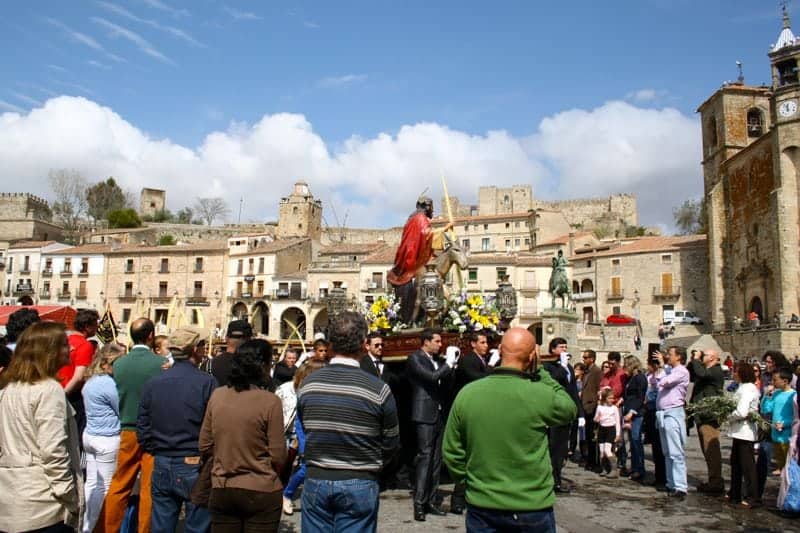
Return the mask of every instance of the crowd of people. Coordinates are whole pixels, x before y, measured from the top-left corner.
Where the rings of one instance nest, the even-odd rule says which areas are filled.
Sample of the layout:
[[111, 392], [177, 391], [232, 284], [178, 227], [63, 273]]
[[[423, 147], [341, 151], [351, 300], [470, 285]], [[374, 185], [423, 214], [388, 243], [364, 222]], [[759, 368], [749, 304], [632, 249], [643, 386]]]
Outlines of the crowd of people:
[[[690, 490], [722, 497], [742, 509], [761, 506], [767, 478], [777, 475], [797, 449], [797, 378], [791, 364], [781, 352], [768, 351], [759, 363], [744, 359], [734, 364], [729, 388], [737, 405], [725, 430], [731, 440], [730, 481], [723, 480], [720, 423], [712, 417], [687, 418], [686, 406], [724, 394], [726, 373], [715, 350], [687, 352], [677, 345], [651, 355], [644, 364], [636, 357], [610, 352], [601, 364], [594, 350], [585, 350], [573, 367], [566, 339], [553, 338], [541, 354], [532, 333], [517, 327], [506, 331], [497, 350], [490, 350], [490, 338], [479, 331], [470, 338], [470, 351], [462, 355], [455, 345], [444, 349], [440, 330], [422, 329], [419, 349], [409, 355], [402, 372], [392, 371], [382, 359], [384, 340], [378, 333], [368, 333], [364, 317], [354, 312], [341, 312], [308, 352], [286, 349], [274, 366], [271, 343], [255, 337], [246, 320], [233, 320], [227, 327], [224, 350], [210, 358], [203, 333], [184, 327], [158, 337], [153, 322], [142, 317], [130, 325], [131, 347], [93, 342], [99, 318], [95, 311], [79, 310], [71, 332], [59, 323], [40, 321], [32, 308], [13, 314], [7, 327], [7, 345], [0, 348], [0, 502], [0, 532], [173, 532], [182, 518], [185, 532], [277, 531], [282, 515], [293, 515], [301, 485], [302, 531], [376, 531], [381, 489], [391, 486], [412, 490], [413, 520], [464, 512], [467, 531], [555, 531], [554, 498], [574, 491], [561, 471], [571, 461], [601, 476], [651, 484], [672, 500], [683, 500]], [[695, 428], [707, 467], [707, 481], [689, 489], [685, 446], [690, 430]], [[455, 486], [448, 506], [438, 486], [444, 465]], [[754, 412], [770, 422], [770, 431], [759, 431]]]

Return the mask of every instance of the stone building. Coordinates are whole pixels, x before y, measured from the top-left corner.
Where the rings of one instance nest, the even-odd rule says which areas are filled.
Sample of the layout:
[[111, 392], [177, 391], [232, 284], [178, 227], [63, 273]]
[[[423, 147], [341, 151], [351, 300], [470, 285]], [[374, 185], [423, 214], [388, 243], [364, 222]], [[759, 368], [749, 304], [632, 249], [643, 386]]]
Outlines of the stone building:
[[669, 311], [686, 310], [695, 312], [707, 324], [711, 316], [706, 304], [708, 297], [707, 243], [705, 235], [641, 237], [614, 243], [603, 243], [591, 248], [577, 248], [570, 258], [573, 305], [580, 319], [585, 323], [602, 322], [610, 314], [625, 314], [641, 321], [645, 335], [652, 336]]
[[279, 205], [279, 216], [276, 234], [277, 238], [308, 237], [319, 242], [322, 230], [322, 202], [314, 198], [306, 182], [298, 181], [294, 186], [292, 193], [287, 197], [281, 198]]
[[[725, 84], [699, 106], [698, 111], [702, 120], [704, 188], [708, 222], [709, 277], [711, 318], [716, 331], [731, 331], [740, 319], [753, 312], [759, 317], [759, 326], [771, 323], [775, 333], [758, 332], [747, 339], [748, 346], [762, 350], [769, 348], [783, 349], [790, 353], [797, 352], [800, 331], [783, 328], [783, 322], [793, 314], [800, 314], [800, 220], [798, 216], [798, 169], [800, 165], [800, 61], [800, 41], [793, 36], [788, 15], [784, 7], [783, 28], [768, 54], [772, 75], [772, 86], [748, 86], [741, 77], [738, 82]], [[724, 348], [738, 351], [745, 339], [734, 334]]]
[[140, 202], [139, 215], [143, 217], [153, 217], [162, 212], [166, 209], [166, 191], [164, 190], [151, 188], [142, 188], [140, 195]]
[[[455, 232], [463, 250], [473, 252], [514, 252], [530, 250], [532, 241], [532, 226], [534, 222], [534, 212], [515, 213], [458, 217], [454, 218]], [[432, 220], [432, 227], [437, 228], [444, 227], [447, 222], [445, 217], [440, 216]]]
[[35, 241], [62, 240], [62, 228], [53, 222], [52, 213], [47, 201], [36, 196], [26, 193], [0, 193], [0, 248], [5, 248], [11, 243], [23, 240]]
[[106, 253], [111, 249], [104, 245], [85, 245], [42, 252], [40, 280], [37, 290], [40, 304], [67, 305], [77, 308], [90, 308], [98, 310], [102, 315], [106, 305], [106, 268], [107, 260]]
[[197, 327], [213, 328], [218, 324], [222, 326], [229, 315], [225, 300], [227, 241], [211, 241], [187, 245], [157, 246], [106, 245], [106, 278], [104, 288], [104, 296], [123, 331], [133, 318], [145, 316], [162, 325], [158, 330], [162, 331], [168, 322], [173, 327], [179, 325], [193, 325]]

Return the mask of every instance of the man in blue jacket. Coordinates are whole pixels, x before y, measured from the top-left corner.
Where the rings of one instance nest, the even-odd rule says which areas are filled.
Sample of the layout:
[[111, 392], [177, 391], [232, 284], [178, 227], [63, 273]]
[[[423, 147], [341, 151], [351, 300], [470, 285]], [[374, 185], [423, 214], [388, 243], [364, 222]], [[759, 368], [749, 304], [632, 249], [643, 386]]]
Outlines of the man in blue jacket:
[[152, 494], [151, 532], [176, 531], [181, 505], [186, 504], [185, 532], [203, 533], [210, 531], [210, 516], [207, 509], [193, 505], [190, 500], [190, 492], [199, 475], [200, 457], [198, 446], [199, 434], [208, 401], [217, 383], [213, 376], [197, 368], [203, 358], [205, 347], [199, 332], [189, 329], [178, 329], [169, 336], [168, 345], [175, 362], [173, 367], [148, 381], [143, 388], [137, 423], [137, 437], [140, 444], [146, 451], [154, 456], [154, 468], [151, 480]]

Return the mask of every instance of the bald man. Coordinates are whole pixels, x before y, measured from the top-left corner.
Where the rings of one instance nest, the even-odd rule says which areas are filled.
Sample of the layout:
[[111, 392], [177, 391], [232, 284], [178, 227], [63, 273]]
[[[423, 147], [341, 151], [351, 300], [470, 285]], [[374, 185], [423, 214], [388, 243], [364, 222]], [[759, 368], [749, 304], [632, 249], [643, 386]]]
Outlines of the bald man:
[[467, 515], [465, 528], [469, 531], [483, 531], [487, 530], [556, 532], [553, 506], [555, 501], [554, 486], [548, 448], [547, 427], [566, 425], [577, 416], [577, 408], [572, 398], [548, 373], [537, 368], [537, 346], [530, 332], [522, 328], [512, 328], [504, 334], [501, 346], [501, 365], [491, 374], [464, 387], [455, 400], [447, 422], [443, 444], [443, 458], [455, 482], [466, 482]]
[[[694, 384], [690, 403], [695, 404], [705, 398], [723, 395], [724, 375], [718, 352], [712, 348], [704, 351], [697, 350], [693, 353], [692, 360], [688, 367], [691, 380]], [[712, 419], [695, 418], [700, 445], [707, 465], [708, 475], [708, 482], [700, 483], [697, 488], [699, 492], [716, 495], [722, 495], [725, 491], [724, 481], [722, 475], [722, 462], [720, 440], [720, 428], [718, 423]]]

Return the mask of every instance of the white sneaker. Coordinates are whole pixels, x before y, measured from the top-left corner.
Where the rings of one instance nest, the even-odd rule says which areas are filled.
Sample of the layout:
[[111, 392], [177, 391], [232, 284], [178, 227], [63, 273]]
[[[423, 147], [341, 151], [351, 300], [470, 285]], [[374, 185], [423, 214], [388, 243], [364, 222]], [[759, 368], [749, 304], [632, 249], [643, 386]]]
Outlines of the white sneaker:
[[292, 515], [294, 511], [293, 505], [291, 500], [285, 497], [283, 497], [283, 510], [284, 514], [288, 515]]

